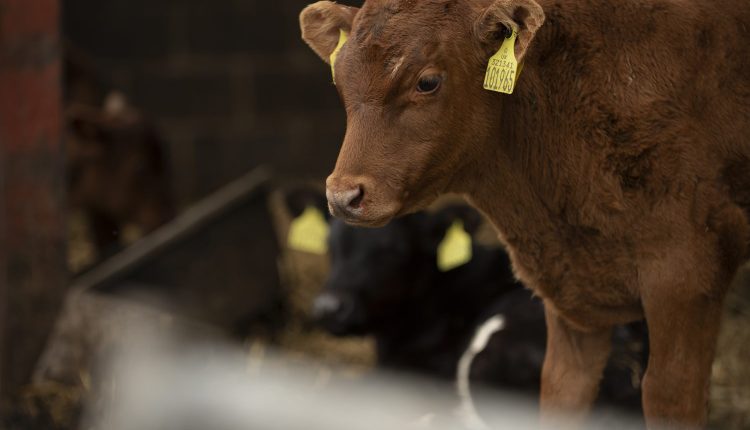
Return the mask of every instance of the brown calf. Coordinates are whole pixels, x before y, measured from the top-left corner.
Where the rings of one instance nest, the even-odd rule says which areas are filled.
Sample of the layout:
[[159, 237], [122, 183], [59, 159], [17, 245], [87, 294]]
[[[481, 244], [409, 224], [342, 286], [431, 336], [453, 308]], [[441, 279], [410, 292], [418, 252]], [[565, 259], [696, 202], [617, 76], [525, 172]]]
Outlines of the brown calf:
[[[355, 225], [378, 226], [399, 215], [415, 211], [445, 192], [463, 193], [491, 219], [510, 252], [517, 276], [544, 299], [550, 336], [543, 374], [542, 405], [546, 414], [556, 410], [575, 411], [581, 417], [594, 399], [608, 353], [611, 326], [646, 317], [651, 335], [651, 353], [644, 383], [644, 405], [649, 423], [700, 426], [705, 422], [708, 383], [723, 296], [740, 262], [748, 256], [750, 234], [750, 2], [739, 0], [367, 0], [361, 10], [324, 1], [309, 6], [300, 14], [303, 38], [327, 63], [343, 29], [349, 36], [335, 62], [336, 84], [347, 111], [348, 126], [337, 164], [327, 182], [330, 211]], [[513, 95], [505, 95], [482, 89], [487, 63], [511, 30], [519, 32], [514, 52], [523, 69]]]
[[91, 226], [94, 241], [101, 258], [119, 244], [122, 229], [129, 224], [139, 227], [146, 234], [171, 218], [174, 212], [169, 185], [168, 172], [163, 143], [154, 129], [137, 110], [127, 105], [122, 97], [114, 93], [107, 100], [106, 106], [102, 109], [79, 104], [70, 105], [67, 110], [67, 136], [66, 145], [68, 169], [68, 199], [71, 206], [84, 211]]

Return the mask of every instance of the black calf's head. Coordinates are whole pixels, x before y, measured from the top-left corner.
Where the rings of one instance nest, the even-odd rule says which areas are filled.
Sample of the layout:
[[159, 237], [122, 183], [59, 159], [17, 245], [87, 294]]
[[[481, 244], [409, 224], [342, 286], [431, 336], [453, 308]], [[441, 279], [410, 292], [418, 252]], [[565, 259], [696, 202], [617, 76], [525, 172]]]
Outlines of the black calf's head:
[[334, 334], [347, 335], [367, 334], [373, 327], [373, 323], [397, 310], [404, 297], [413, 294], [425, 285], [424, 280], [432, 276], [431, 258], [419, 241], [420, 220], [424, 218], [424, 214], [415, 214], [394, 220], [384, 227], [372, 229], [352, 227], [338, 220], [332, 221], [329, 239], [329, 253], [331, 261], [331, 271], [323, 292], [315, 301], [314, 313], [324, 327]]
[[322, 325], [330, 332], [340, 335], [360, 335], [376, 332], [398, 320], [403, 321], [410, 313], [419, 312], [428, 296], [441, 293], [433, 290], [440, 275], [437, 260], [438, 249], [449, 227], [459, 219], [470, 234], [481, 224], [481, 218], [477, 212], [465, 205], [448, 207], [433, 214], [422, 212], [395, 219], [384, 227], [371, 229], [350, 226], [338, 220], [332, 221], [329, 239], [329, 253], [331, 261], [331, 272], [323, 292], [315, 302], [314, 313]]

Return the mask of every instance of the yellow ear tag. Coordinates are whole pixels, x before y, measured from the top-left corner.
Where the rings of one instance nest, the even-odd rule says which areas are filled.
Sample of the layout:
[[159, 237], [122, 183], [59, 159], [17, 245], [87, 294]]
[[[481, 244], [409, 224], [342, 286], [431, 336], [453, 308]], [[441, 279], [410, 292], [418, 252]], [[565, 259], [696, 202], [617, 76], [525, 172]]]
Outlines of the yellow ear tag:
[[330, 62], [333, 79], [335, 85], [335, 63], [339, 53], [342, 48], [348, 39], [348, 34], [344, 30], [340, 30], [340, 34], [339, 41], [336, 47], [330, 56]]
[[462, 221], [455, 221], [447, 231], [443, 240], [438, 247], [437, 261], [439, 269], [444, 272], [463, 265], [469, 262], [472, 258], [472, 237], [466, 232]]
[[299, 217], [293, 220], [289, 228], [288, 241], [288, 246], [292, 249], [321, 255], [327, 253], [327, 237], [329, 228], [324, 216], [319, 209], [312, 206], [308, 206]]
[[517, 31], [514, 29], [512, 35], [505, 39], [498, 52], [490, 58], [487, 69], [484, 82], [484, 89], [507, 94], [512, 94], [520, 71], [516, 58], [514, 50], [515, 44], [517, 37]]

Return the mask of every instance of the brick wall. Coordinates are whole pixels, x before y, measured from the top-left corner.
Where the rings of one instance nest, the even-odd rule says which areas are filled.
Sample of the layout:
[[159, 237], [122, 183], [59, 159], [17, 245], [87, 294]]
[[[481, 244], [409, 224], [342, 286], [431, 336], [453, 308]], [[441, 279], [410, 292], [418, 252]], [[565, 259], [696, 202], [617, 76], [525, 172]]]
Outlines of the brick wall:
[[345, 117], [334, 88], [330, 84], [329, 70], [299, 38], [298, 13], [310, 0], [63, 0], [64, 33], [71, 44], [91, 58], [98, 76], [105, 84], [121, 90], [153, 119], [169, 142], [177, 199], [183, 204], [199, 197], [228, 180], [261, 163], [270, 163], [284, 177], [322, 179], [332, 169], [344, 129]]

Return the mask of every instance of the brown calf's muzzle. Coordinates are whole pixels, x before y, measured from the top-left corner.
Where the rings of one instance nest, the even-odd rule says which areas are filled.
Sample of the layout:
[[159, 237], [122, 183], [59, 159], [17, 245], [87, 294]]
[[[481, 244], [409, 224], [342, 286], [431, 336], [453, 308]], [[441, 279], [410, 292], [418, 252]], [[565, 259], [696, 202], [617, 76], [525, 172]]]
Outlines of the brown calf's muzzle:
[[364, 185], [354, 180], [349, 179], [337, 180], [334, 176], [330, 176], [327, 182], [326, 195], [328, 202], [330, 212], [336, 217], [349, 218], [355, 218], [362, 214], [363, 210], [362, 203], [364, 199]]
[[378, 184], [374, 178], [367, 176], [345, 174], [334, 172], [328, 178], [326, 182], [326, 196], [331, 214], [344, 220], [348, 223], [362, 226], [375, 227], [384, 225], [397, 214], [400, 208], [400, 204], [386, 193], [382, 184]]

